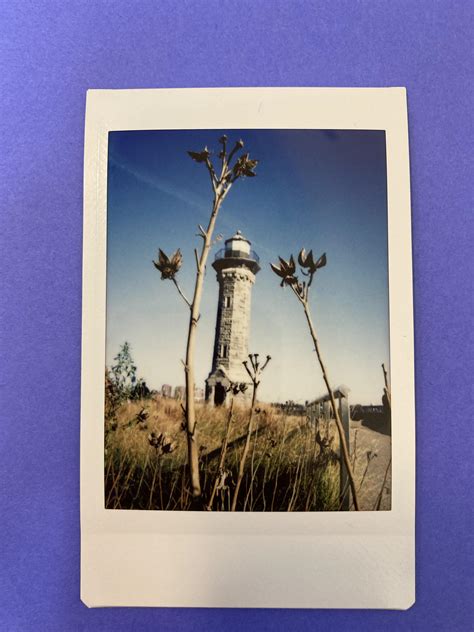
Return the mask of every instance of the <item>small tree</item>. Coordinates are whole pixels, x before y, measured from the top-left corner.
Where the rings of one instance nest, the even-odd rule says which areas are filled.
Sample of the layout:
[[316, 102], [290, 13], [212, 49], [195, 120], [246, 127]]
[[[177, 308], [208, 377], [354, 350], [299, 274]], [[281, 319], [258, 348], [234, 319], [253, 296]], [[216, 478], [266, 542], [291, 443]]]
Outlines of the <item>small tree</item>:
[[116, 427], [117, 412], [121, 404], [121, 395], [115, 383], [111, 377], [110, 371], [106, 367], [105, 374], [105, 390], [104, 413], [104, 419], [106, 426], [106, 432], [112, 428]]
[[356, 486], [350, 460], [349, 452], [343, 427], [330, 383], [325, 365], [323, 361], [314, 325], [312, 320], [309, 303], [309, 295], [314, 276], [319, 268], [326, 266], [327, 260], [325, 252], [315, 263], [311, 249], [308, 254], [303, 247], [298, 256], [298, 262], [301, 272], [309, 280], [301, 282], [296, 275], [296, 264], [292, 254], [287, 262], [279, 256], [279, 264], [271, 264], [271, 268], [281, 279], [281, 287], [289, 286], [303, 307], [309, 329], [330, 400], [338, 431], [341, 449], [351, 489], [355, 510], [359, 509]]
[[131, 355], [131, 345], [126, 341], [120, 348], [118, 353], [114, 359], [114, 364], [109, 372], [106, 372], [106, 390], [114, 389], [116, 396], [121, 401], [128, 399], [140, 399], [149, 397], [151, 392], [143, 378], [137, 378], [137, 368]]
[[114, 364], [111, 368], [112, 380], [122, 399], [129, 399], [137, 380], [136, 375], [137, 368], [132, 358], [130, 344], [126, 341], [120, 348], [118, 353], [114, 359]]
[[188, 449], [188, 460], [194, 506], [198, 507], [201, 496], [201, 489], [199, 473], [199, 452], [197, 442], [194, 391], [195, 382], [194, 365], [197, 326], [200, 315], [200, 308], [206, 265], [210, 249], [213, 244], [213, 236], [218, 213], [233, 184], [239, 179], [256, 175], [254, 169], [259, 161], [250, 159], [248, 152], [237, 157], [244, 144], [242, 140], [237, 141], [231, 151], [227, 149], [227, 136], [223, 135], [219, 140], [221, 148], [218, 154], [218, 163], [216, 167], [211, 160], [211, 153], [206, 146], [201, 152], [188, 151], [188, 155], [197, 163], [204, 165], [208, 172], [213, 196], [211, 214], [206, 228], [198, 224], [198, 235], [203, 241], [200, 252], [195, 248], [196, 276], [192, 300], [188, 300], [177, 283], [176, 276], [182, 264], [182, 256], [179, 248], [170, 258], [159, 248], [158, 261], [153, 262], [156, 269], [161, 272], [161, 278], [171, 280], [190, 311], [186, 350], [185, 366], [186, 397], [184, 410]]

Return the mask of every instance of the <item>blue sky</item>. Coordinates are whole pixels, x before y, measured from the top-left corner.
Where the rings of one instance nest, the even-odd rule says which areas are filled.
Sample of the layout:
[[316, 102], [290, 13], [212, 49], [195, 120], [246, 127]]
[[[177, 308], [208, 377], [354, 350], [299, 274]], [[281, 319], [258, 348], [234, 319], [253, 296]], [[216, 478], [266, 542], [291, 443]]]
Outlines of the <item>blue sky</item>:
[[[258, 158], [257, 177], [236, 181], [219, 213], [216, 230], [226, 238], [240, 228], [260, 257], [262, 268], [253, 287], [250, 351], [273, 356], [258, 392], [262, 401], [311, 400], [325, 392], [301, 306], [289, 288], [282, 289], [268, 263], [305, 248], [319, 255], [326, 251], [328, 264], [315, 275], [310, 303], [331, 382], [349, 386], [353, 403], [379, 403], [383, 387], [382, 362], [389, 364], [387, 238], [387, 206], [385, 136], [384, 131], [262, 130], [194, 130], [190, 131], [139, 131], [111, 132], [109, 138], [107, 276], [107, 361], [108, 365], [125, 339], [130, 342], [139, 373], [153, 389], [165, 384], [184, 384], [181, 360], [185, 352], [188, 312], [171, 281], [162, 281], [151, 263], [159, 247], [169, 254], [179, 247], [185, 257], [178, 279], [187, 296], [192, 294], [195, 270], [193, 250], [202, 241], [195, 236], [198, 224], [207, 224], [213, 197], [206, 168], [190, 159], [185, 151], [208, 148], [219, 150], [217, 139], [226, 132], [230, 142], [242, 138], [252, 158]], [[199, 326], [196, 365], [197, 382], [203, 386], [211, 367], [218, 289], [214, 270], [208, 265]], [[222, 244], [216, 245], [209, 262]]]

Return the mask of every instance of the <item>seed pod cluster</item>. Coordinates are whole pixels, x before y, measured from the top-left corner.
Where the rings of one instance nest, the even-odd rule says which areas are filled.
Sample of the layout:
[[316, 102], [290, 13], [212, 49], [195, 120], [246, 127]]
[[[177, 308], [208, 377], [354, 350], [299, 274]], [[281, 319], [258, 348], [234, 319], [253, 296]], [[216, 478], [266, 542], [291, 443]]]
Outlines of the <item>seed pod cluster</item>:
[[170, 258], [159, 248], [158, 255], [158, 261], [153, 261], [154, 267], [161, 272], [161, 279], [173, 279], [181, 267], [182, 263], [182, 255], [179, 248]]
[[150, 445], [156, 450], [157, 454], [169, 454], [176, 449], [176, 444], [170, 440], [168, 438], [165, 434], [161, 433], [157, 435], [155, 432], [151, 432], [148, 436], [148, 441]]

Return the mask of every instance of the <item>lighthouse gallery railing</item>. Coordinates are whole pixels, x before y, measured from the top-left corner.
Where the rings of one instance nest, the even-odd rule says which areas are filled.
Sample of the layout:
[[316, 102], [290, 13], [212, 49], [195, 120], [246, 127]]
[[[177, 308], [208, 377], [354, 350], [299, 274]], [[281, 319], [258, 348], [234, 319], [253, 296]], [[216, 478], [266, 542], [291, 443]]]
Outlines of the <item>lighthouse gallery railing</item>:
[[230, 250], [225, 248], [221, 248], [216, 254], [214, 258], [215, 261], [222, 259], [229, 258], [240, 258], [259, 263], [259, 257], [255, 251], [251, 250], [248, 253], [246, 252], [235, 250]]

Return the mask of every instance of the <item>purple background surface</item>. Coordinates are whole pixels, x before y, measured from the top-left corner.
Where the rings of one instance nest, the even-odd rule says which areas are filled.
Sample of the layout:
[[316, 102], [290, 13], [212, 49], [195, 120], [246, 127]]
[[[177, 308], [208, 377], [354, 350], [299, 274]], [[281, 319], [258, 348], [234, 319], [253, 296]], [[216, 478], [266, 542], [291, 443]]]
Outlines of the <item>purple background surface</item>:
[[[290, 2], [283, 1], [129, 2], [3, 2], [0, 9], [1, 109], [1, 303], [0, 550], [0, 630], [273, 630], [438, 630], [472, 630], [472, 538], [472, 513], [468, 483], [472, 456], [472, 425], [470, 323], [472, 315], [472, 263], [468, 247], [472, 204], [472, 49], [473, 3], [465, 1]], [[409, 612], [276, 610], [88, 609], [79, 600], [79, 432], [83, 138], [86, 88], [247, 86], [407, 86], [409, 105], [413, 213], [417, 404], [417, 602]]]

